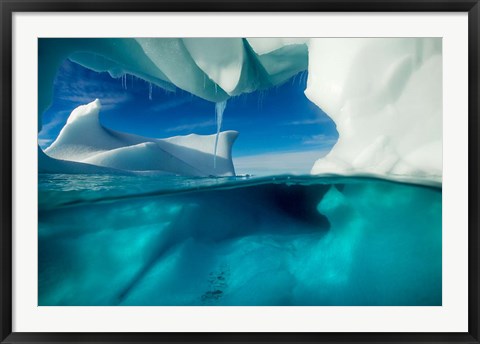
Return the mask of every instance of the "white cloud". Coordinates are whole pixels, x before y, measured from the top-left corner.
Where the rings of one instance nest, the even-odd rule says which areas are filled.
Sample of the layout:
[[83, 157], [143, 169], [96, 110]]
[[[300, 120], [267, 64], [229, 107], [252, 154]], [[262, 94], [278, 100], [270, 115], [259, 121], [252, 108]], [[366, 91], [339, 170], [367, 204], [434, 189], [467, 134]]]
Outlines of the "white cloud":
[[284, 122], [283, 125], [309, 125], [318, 124], [327, 123], [331, 121], [328, 117], [324, 116], [326, 117], [320, 117], [312, 119], [297, 120], [297, 121]]
[[130, 100], [131, 100], [131, 95], [123, 90], [118, 90], [112, 89], [112, 82], [107, 82], [105, 83], [95, 79], [88, 79], [82, 72], [78, 71], [74, 73], [71, 65], [67, 63], [62, 66], [63, 72], [58, 74], [55, 80], [55, 87], [58, 91], [57, 98], [66, 101], [72, 102], [78, 105], [86, 104], [98, 98], [102, 103], [104, 109], [112, 109], [121, 104]]
[[315, 135], [304, 137], [302, 141], [302, 144], [307, 145], [313, 145], [330, 146], [336, 143], [337, 139], [336, 137], [331, 136], [323, 134], [317, 134], [319, 135]]
[[64, 111], [60, 111], [54, 114], [50, 120], [51, 121], [42, 124], [42, 128], [40, 132], [39, 133], [39, 137], [46, 136], [44, 135], [49, 135], [52, 130], [53, 129], [59, 125], [62, 124], [66, 123], [68, 116], [71, 112], [72, 111], [65, 110]]
[[[159, 112], [168, 110], [193, 101], [193, 97], [185, 97], [183, 98], [175, 98], [170, 100], [166, 102], [156, 104], [149, 109], [154, 112]], [[212, 112], [214, 111], [212, 105]]]
[[45, 149], [54, 141], [51, 139], [40, 139], [39, 137], [38, 141], [38, 145], [43, 149]]
[[186, 131], [185, 130], [189, 131], [193, 131], [194, 129], [207, 127], [211, 126], [215, 126], [215, 122], [213, 119], [207, 121], [196, 123], [191, 123], [180, 125], [173, 127], [165, 129], [165, 132]]
[[328, 153], [331, 149], [320, 149], [316, 150], [295, 152], [282, 152], [239, 157], [233, 159], [236, 172], [238, 174], [267, 175], [280, 174], [309, 174], [314, 162]]
[[107, 93], [96, 92], [89, 94], [84, 94], [80, 95], [76, 94], [67, 95], [63, 95], [58, 98], [82, 105], [90, 103], [96, 99], [100, 100], [103, 110], [110, 110], [115, 108], [122, 103], [126, 102], [130, 100], [130, 96], [126, 94], [116, 93]]

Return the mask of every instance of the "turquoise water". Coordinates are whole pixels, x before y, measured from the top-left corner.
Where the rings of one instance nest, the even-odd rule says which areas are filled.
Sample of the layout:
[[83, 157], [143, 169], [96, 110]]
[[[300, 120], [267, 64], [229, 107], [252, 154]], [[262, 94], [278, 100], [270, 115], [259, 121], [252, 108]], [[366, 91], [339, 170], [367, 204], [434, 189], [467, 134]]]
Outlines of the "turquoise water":
[[39, 305], [206, 305], [210, 306], [231, 305], [442, 305], [442, 189], [363, 178], [323, 178], [308, 176], [197, 178], [155, 176], [63, 175], [40, 174], [39, 179], [39, 291]]

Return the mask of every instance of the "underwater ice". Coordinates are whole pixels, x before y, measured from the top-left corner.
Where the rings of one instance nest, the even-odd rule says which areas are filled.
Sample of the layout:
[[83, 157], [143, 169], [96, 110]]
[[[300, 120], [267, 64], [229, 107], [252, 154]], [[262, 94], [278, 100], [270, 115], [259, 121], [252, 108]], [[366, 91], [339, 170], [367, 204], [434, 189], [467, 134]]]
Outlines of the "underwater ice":
[[[191, 134], [186, 136], [178, 136], [165, 139], [153, 139], [114, 131], [102, 126], [99, 121], [100, 101], [97, 99], [91, 103], [77, 107], [71, 114], [56, 140], [45, 151], [40, 157], [39, 166], [40, 172], [47, 173], [99, 173], [103, 172], [116, 173], [123, 171], [137, 171], [162, 172], [179, 175], [200, 176], [230, 176], [235, 174], [231, 156], [231, 148], [237, 136], [237, 132], [227, 131], [207, 136]], [[213, 153], [215, 146], [215, 161]]]
[[312, 169], [313, 174], [371, 175], [383, 178], [427, 184], [442, 185], [442, 74], [441, 39], [437, 38], [305, 39], [272, 39], [264, 38], [246, 39], [234, 38], [224, 39], [200, 38], [178, 39], [139, 38], [135, 39], [115, 39], [39, 40], [39, 64], [47, 67], [39, 69], [39, 131], [41, 127], [41, 116], [50, 103], [53, 82], [58, 67], [67, 58], [95, 71], [107, 71], [115, 78], [128, 73], [165, 89], [181, 88], [197, 96], [216, 103], [224, 101], [233, 96], [271, 87], [284, 82], [296, 73], [308, 69], [307, 97], [329, 115], [336, 124], [339, 135], [338, 143], [327, 156], [316, 161]]
[[371, 179], [339, 178], [331, 180], [313, 177], [296, 180], [296, 177], [256, 182], [252, 180], [230, 182], [214, 178], [184, 179], [181, 184], [190, 186], [188, 192], [179, 193], [176, 187], [179, 177], [88, 175], [39, 175], [39, 305], [266, 305], [425, 305], [438, 306], [442, 304], [442, 189]]

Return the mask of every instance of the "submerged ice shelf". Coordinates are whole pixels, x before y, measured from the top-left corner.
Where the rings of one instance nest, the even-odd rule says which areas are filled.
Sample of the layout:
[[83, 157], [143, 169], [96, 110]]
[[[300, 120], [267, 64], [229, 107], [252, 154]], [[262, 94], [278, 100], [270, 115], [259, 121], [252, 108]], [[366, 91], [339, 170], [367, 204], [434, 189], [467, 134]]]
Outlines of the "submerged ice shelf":
[[[425, 184], [442, 185], [442, 44], [440, 38], [346, 38], [282, 39], [198, 38], [178, 39], [141, 38], [137, 39], [39, 39], [39, 64], [48, 68], [39, 68], [39, 131], [41, 127], [41, 116], [50, 103], [52, 86], [58, 66], [67, 58], [95, 71], [106, 71], [116, 78], [129, 74], [166, 89], [180, 88], [207, 100], [220, 104], [231, 97], [280, 84], [298, 72], [308, 69], [307, 97], [329, 115], [337, 126], [339, 141], [328, 155], [313, 163], [312, 174], [366, 175]], [[217, 164], [214, 152], [213, 165]]]
[[[348, 178], [325, 179], [317, 176], [242, 180], [232, 176], [229, 182], [215, 178], [167, 178], [152, 176], [68, 175], [39, 175], [39, 281], [38, 300], [40, 306], [89, 305], [133, 305], [138, 306], [193, 305], [230, 306], [263, 305], [282, 306], [301, 305], [442, 306], [442, 189], [374, 179]], [[178, 192], [177, 183], [190, 186], [187, 192]]]
[[56, 140], [46, 149], [39, 160], [39, 171], [45, 173], [112, 173], [124, 171], [142, 171], [157, 172], [193, 176], [228, 176], [235, 175], [231, 154], [231, 149], [238, 133], [234, 131], [227, 131], [208, 136], [191, 134], [186, 136], [179, 136], [163, 139], [155, 139], [114, 131], [102, 126], [99, 121], [100, 102], [98, 99], [89, 104], [78, 107], [71, 114]]

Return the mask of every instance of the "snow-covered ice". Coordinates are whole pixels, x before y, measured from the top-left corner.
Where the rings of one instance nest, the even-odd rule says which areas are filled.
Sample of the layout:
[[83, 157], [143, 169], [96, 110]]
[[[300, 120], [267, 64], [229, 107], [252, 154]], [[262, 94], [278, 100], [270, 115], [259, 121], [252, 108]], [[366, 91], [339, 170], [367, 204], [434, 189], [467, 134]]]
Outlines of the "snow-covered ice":
[[335, 121], [339, 137], [338, 142], [327, 156], [316, 161], [311, 173], [318, 174], [367, 175], [403, 181], [408, 181], [438, 185], [442, 180], [442, 70], [441, 39], [385, 38], [353, 39], [312, 39], [309, 44], [309, 75], [306, 94], [309, 99], [323, 109]]
[[[66, 124], [55, 141], [45, 150], [46, 156], [42, 155], [39, 161], [40, 170], [44, 172], [77, 173], [92, 173], [128, 171], [153, 171], [192, 176], [230, 176], [235, 174], [234, 168], [231, 157], [231, 149], [238, 133], [234, 131], [225, 131], [215, 135], [196, 135], [178, 136], [165, 139], [155, 139], [114, 131], [102, 126], [99, 121], [100, 102], [98, 99], [88, 104], [77, 107], [70, 115]], [[218, 138], [215, 167], [213, 151]]]

